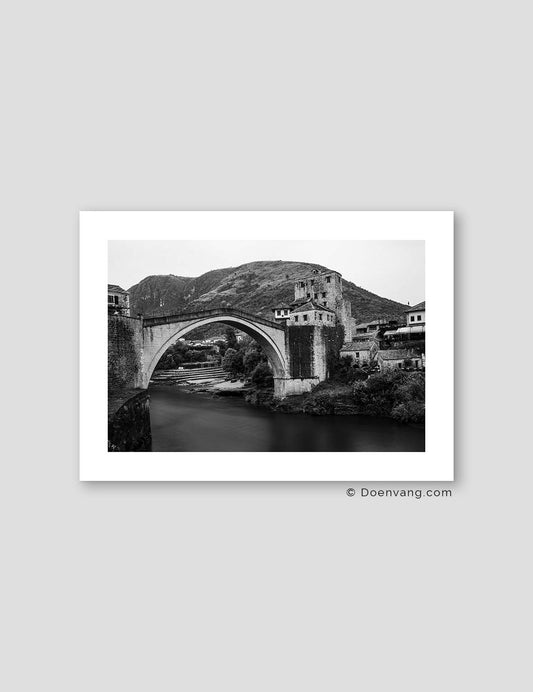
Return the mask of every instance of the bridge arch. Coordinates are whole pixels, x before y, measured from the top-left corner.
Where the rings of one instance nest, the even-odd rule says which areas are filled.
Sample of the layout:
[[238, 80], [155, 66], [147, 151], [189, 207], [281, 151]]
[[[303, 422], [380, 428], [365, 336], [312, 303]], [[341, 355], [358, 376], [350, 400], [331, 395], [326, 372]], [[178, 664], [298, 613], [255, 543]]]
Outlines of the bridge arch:
[[276, 325], [269, 326], [248, 318], [229, 313], [195, 318], [183, 321], [178, 318], [174, 322], [166, 321], [162, 324], [150, 324], [159, 320], [146, 320], [147, 324], [143, 327], [144, 337], [144, 359], [143, 385], [147, 388], [156, 365], [169, 347], [190, 332], [203, 326], [215, 323], [221, 323], [238, 329], [248, 334], [260, 344], [272, 368], [275, 378], [288, 378], [288, 366], [285, 348], [285, 332]]

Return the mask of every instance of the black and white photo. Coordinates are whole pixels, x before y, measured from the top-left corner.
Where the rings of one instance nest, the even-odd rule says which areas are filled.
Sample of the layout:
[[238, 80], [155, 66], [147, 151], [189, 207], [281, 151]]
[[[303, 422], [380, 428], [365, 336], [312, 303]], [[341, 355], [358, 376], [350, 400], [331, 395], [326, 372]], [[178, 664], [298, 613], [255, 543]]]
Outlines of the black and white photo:
[[[107, 422], [106, 459], [135, 458], [135, 465], [163, 456], [167, 469], [172, 458], [178, 475], [186, 462], [188, 471], [207, 457], [224, 472], [229, 457], [253, 474], [275, 457], [270, 467], [300, 467], [303, 476], [319, 464], [327, 471], [348, 458], [378, 470], [384, 457], [418, 459], [423, 465], [428, 447], [426, 422], [433, 415], [425, 382], [448, 368], [454, 355], [435, 357], [430, 343], [444, 345], [441, 318], [437, 337], [433, 315], [438, 295], [430, 303], [430, 318], [426, 320], [427, 257], [430, 240], [413, 225], [412, 237], [404, 236], [402, 223], [392, 232], [394, 218], [382, 213], [283, 213], [279, 212], [145, 213], [88, 214], [92, 222], [105, 220], [105, 284], [99, 287], [101, 318], [106, 318], [106, 371], [98, 374], [106, 384]], [[156, 220], [171, 220], [172, 232], [146, 234], [126, 224], [113, 224], [134, 218], [143, 227], [157, 228]], [[425, 218], [448, 222], [448, 237], [440, 240], [451, 241], [451, 214], [427, 213]], [[242, 237], [227, 231], [245, 221], [248, 233]], [[191, 232], [199, 221], [208, 238]], [[385, 233], [372, 228], [376, 221], [384, 222]], [[107, 288], [107, 313], [103, 303], [103, 288]], [[347, 223], [353, 226], [352, 234], [343, 232]]]

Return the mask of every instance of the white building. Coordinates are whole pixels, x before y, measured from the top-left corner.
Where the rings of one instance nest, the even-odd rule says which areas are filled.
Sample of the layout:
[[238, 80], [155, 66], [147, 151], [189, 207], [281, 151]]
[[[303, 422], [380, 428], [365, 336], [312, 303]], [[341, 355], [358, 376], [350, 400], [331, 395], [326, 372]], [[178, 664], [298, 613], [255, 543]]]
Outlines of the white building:
[[130, 316], [130, 298], [129, 293], [117, 285], [108, 284], [108, 314], [123, 315]]
[[288, 319], [291, 311], [291, 306], [287, 304], [283, 303], [272, 309], [273, 313], [274, 311], [274, 316], [277, 321], [284, 321]]
[[426, 318], [425, 317], [425, 300], [405, 311], [407, 323], [407, 326], [425, 325]]

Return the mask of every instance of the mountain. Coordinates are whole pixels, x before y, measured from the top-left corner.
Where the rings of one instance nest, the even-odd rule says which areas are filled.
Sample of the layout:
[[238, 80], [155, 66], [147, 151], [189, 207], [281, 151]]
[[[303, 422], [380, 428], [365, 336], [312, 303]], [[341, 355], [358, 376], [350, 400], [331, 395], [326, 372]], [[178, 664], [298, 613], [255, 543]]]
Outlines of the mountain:
[[[234, 307], [272, 319], [271, 309], [281, 302], [291, 302], [294, 298], [294, 283], [310, 275], [313, 269], [331, 271], [326, 267], [316, 264], [280, 261], [259, 261], [211, 271], [195, 278], [170, 275], [150, 275], [129, 289], [132, 315], [141, 314], [148, 316], [171, 314], [220, 307]], [[381, 317], [405, 319], [403, 312], [407, 306], [372, 293], [343, 278], [344, 297], [352, 303], [352, 314], [358, 323]]]

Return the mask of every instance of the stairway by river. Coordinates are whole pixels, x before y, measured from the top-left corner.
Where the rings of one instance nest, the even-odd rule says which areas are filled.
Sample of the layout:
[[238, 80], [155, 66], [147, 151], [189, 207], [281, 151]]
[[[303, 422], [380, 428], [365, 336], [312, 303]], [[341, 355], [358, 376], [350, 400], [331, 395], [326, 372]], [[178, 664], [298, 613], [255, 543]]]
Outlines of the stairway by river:
[[154, 371], [150, 382], [154, 384], [161, 383], [188, 384], [212, 384], [222, 382], [226, 380], [227, 374], [221, 367], [204, 367], [202, 368], [159, 370]]

